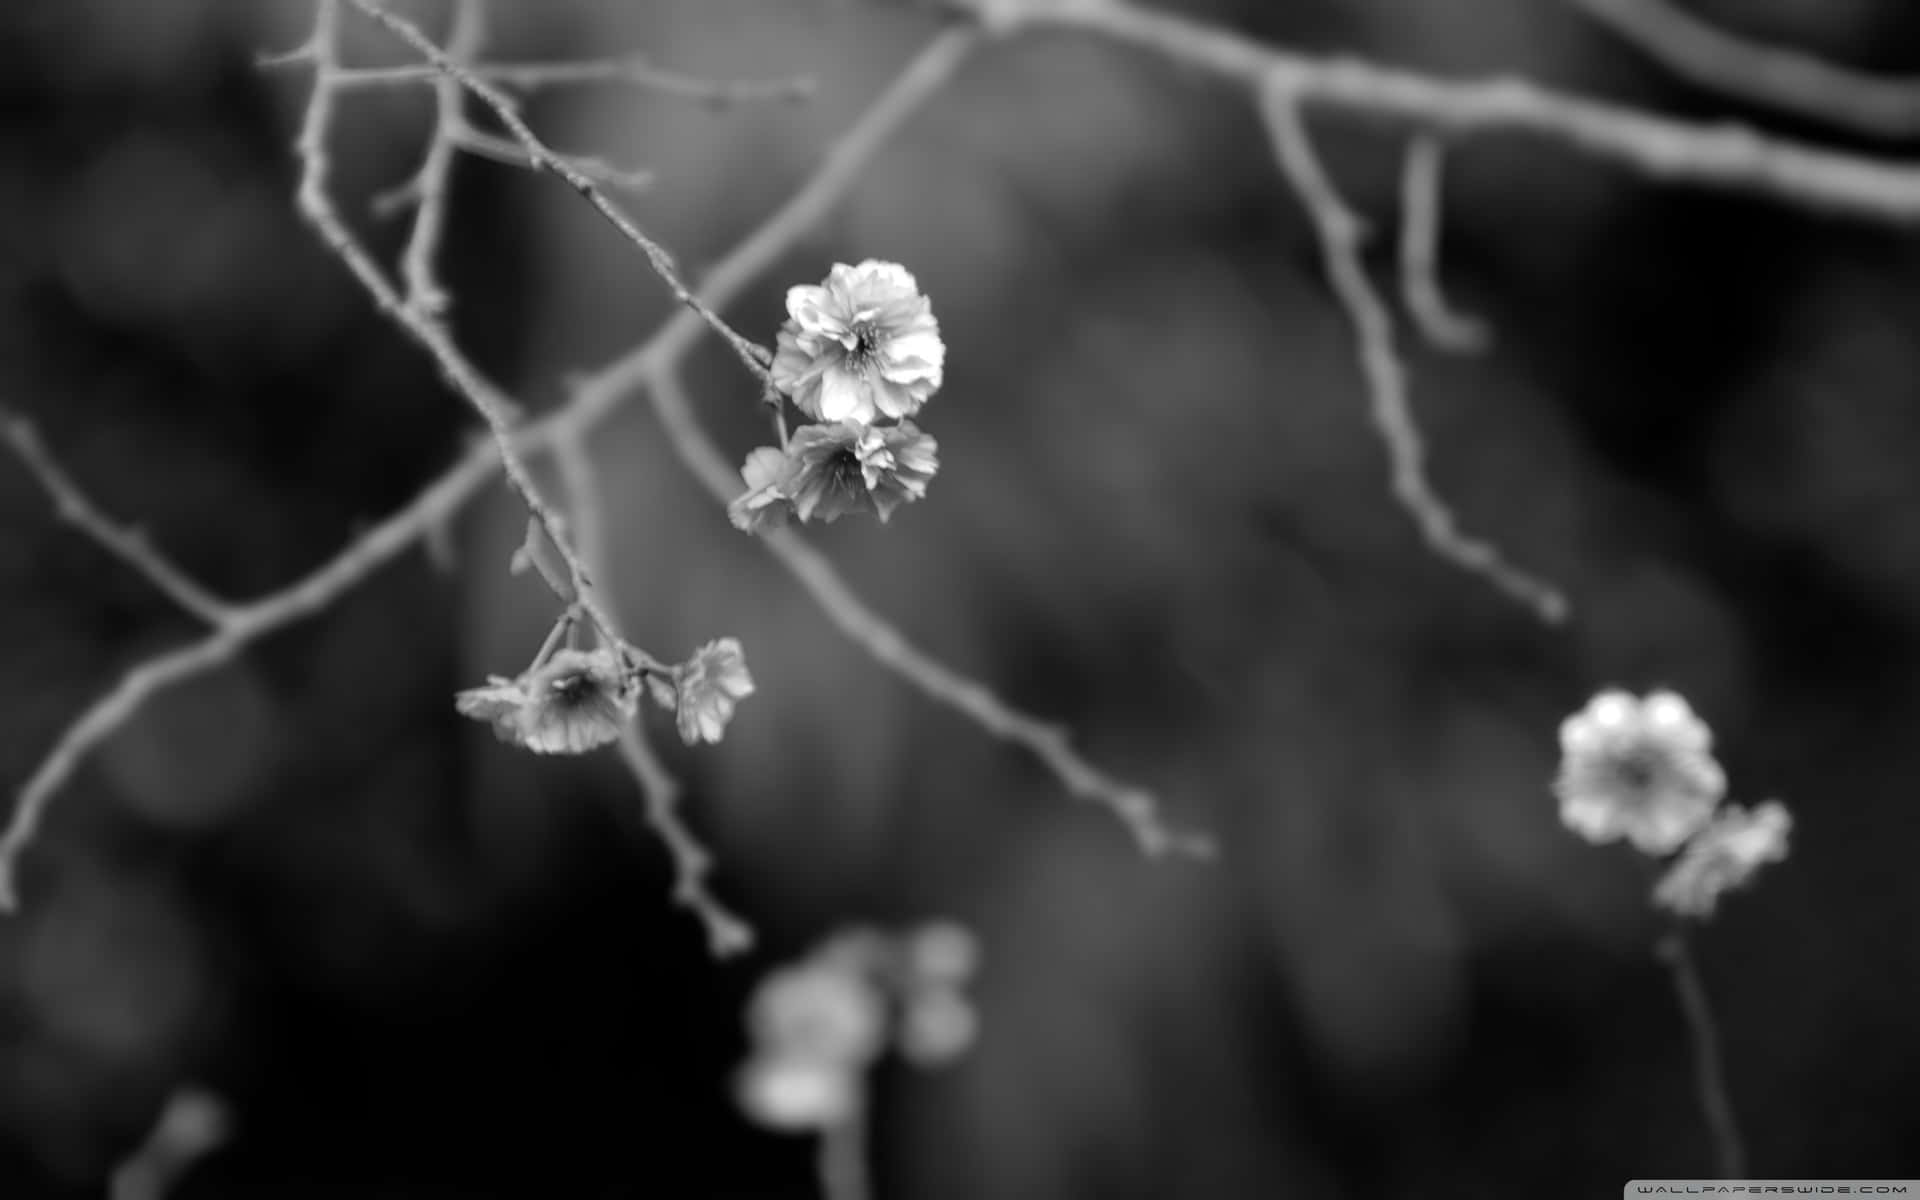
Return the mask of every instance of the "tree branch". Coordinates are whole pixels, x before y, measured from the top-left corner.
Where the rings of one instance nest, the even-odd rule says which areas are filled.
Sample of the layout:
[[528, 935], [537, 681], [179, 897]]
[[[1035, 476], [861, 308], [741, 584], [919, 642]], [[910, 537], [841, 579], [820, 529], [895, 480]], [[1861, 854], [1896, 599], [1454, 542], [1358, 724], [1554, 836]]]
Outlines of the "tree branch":
[[[675, 871], [674, 902], [698, 916], [706, 931], [710, 949], [716, 957], [728, 957], [750, 950], [755, 938], [750, 926], [718, 900], [706, 883], [712, 867], [712, 856], [680, 816], [681, 785], [651, 747], [638, 715], [622, 724], [619, 745], [621, 756], [642, 793], [647, 824], [668, 850]], [[610, 578], [611, 555], [607, 544], [597, 476], [582, 430], [570, 426], [559, 428], [549, 445], [568, 500], [568, 509], [581, 554], [600, 578]], [[608, 604], [618, 610], [617, 600], [607, 594]]]
[[[19, 857], [37, 834], [51, 801], [90, 752], [135, 717], [154, 694], [215, 669], [268, 635], [319, 612], [388, 563], [448, 524], [502, 468], [493, 444], [481, 442], [425, 487], [412, 501], [354, 539], [334, 557], [289, 586], [234, 608], [230, 619], [202, 639], [136, 664], [68, 726], [19, 790], [0, 844], [0, 911], [17, 907]], [[904, 124], [953, 76], [977, 41], [972, 33], [955, 29], [933, 40], [830, 148], [812, 175], [772, 214], [714, 265], [698, 285], [705, 304], [717, 309], [731, 304], [807, 236], [863, 177], [867, 167]], [[522, 456], [538, 452], [564, 431], [596, 428], [655, 371], [675, 365], [696, 345], [706, 325], [692, 311], [679, 310], [638, 347], [580, 381], [567, 406], [510, 434], [513, 447]], [[332, 90], [321, 89], [302, 124], [324, 126]], [[322, 0], [314, 32], [332, 40], [333, 0]], [[318, 35], [293, 54], [311, 62]]]
[[1447, 301], [1439, 282], [1438, 258], [1443, 220], [1443, 169], [1446, 144], [1432, 135], [1417, 135], [1408, 143], [1402, 175], [1399, 259], [1402, 298], [1417, 328], [1432, 346], [1459, 353], [1484, 351], [1491, 339], [1486, 323], [1455, 311]]
[[0, 439], [6, 442], [53, 501], [57, 515], [140, 575], [181, 609], [210, 626], [220, 628], [234, 619], [233, 605], [216, 596], [155, 548], [139, 531], [118, 525], [87, 497], [53, 458], [28, 420], [0, 408]]
[[1569, 0], [1573, 5], [1682, 79], [1733, 98], [1806, 119], [1877, 137], [1902, 140], [1920, 136], [1920, 79], [1883, 78], [1839, 66], [1804, 52], [1753, 42], [1717, 28], [1661, 0]]
[[1481, 576], [1552, 625], [1566, 619], [1566, 600], [1554, 586], [1508, 563], [1494, 545], [1461, 532], [1452, 512], [1433, 490], [1425, 472], [1425, 446], [1410, 408], [1408, 377], [1395, 349], [1391, 311], [1372, 286], [1361, 256], [1364, 226], [1345, 204], [1320, 162], [1300, 113], [1300, 97], [1290, 76], [1283, 74], [1272, 79], [1262, 93], [1260, 106], [1279, 164], [1308, 213], [1320, 243], [1327, 280], [1353, 325], [1360, 368], [1366, 380], [1372, 419], [1389, 453], [1392, 493], [1414, 519], [1427, 544], [1439, 556]]
[[1054, 28], [1098, 36], [1241, 86], [1257, 97], [1273, 80], [1283, 80], [1299, 100], [1422, 129], [1455, 134], [1507, 132], [1541, 136], [1664, 181], [1753, 192], [1805, 207], [1904, 225], [1920, 223], [1920, 168], [1829, 151], [1729, 123], [1703, 124], [1663, 118], [1606, 102], [1584, 99], [1517, 79], [1447, 80], [1351, 59], [1320, 57], [1266, 45], [1234, 32], [1118, 0], [943, 0], [948, 6], [974, 14], [999, 32]]
[[[469, 71], [478, 78], [512, 89], [529, 92], [549, 87], [599, 83], [632, 85], [651, 92], [691, 100], [714, 108], [760, 102], [795, 102], [812, 98], [818, 86], [812, 76], [801, 75], [765, 80], [712, 80], [656, 67], [640, 56], [613, 59], [515, 63], [493, 62], [468, 64]], [[384, 68], [335, 68], [330, 78], [342, 89], [351, 89], [435, 82], [445, 75], [432, 66]], [[288, 65], [297, 60], [281, 56], [263, 65]]]

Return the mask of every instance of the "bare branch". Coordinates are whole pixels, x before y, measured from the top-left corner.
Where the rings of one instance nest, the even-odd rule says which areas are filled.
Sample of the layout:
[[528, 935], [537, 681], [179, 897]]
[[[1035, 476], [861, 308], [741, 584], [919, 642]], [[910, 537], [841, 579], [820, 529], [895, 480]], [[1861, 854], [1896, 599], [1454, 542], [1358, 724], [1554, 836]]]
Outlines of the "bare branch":
[[[149, 698], [169, 687], [214, 670], [266, 636], [321, 611], [398, 556], [449, 525], [454, 517], [502, 468], [493, 444], [481, 441], [403, 507], [357, 537], [330, 560], [290, 586], [235, 608], [232, 619], [202, 639], [137, 664], [70, 724], [19, 791], [0, 844], [0, 911], [17, 907], [19, 857], [40, 829], [49, 804], [87, 755], [137, 715]], [[832, 211], [864, 176], [867, 166], [913, 114], [952, 77], [978, 40], [970, 31], [951, 30], [932, 41], [827, 152], [818, 168], [778, 209], [715, 264], [699, 285], [706, 304], [723, 309], [781, 260]], [[692, 311], [679, 310], [639, 347], [581, 380], [568, 406], [512, 433], [513, 446], [523, 456], [540, 451], [565, 429], [591, 430], [658, 370], [673, 366], [697, 344], [705, 325]], [[308, 62], [321, 36], [332, 46], [336, 0], [320, 0], [314, 37], [297, 53]], [[325, 131], [333, 92], [322, 88], [314, 97], [302, 126]]]
[[1425, 444], [1410, 409], [1406, 371], [1395, 350], [1391, 312], [1369, 279], [1360, 253], [1365, 229], [1339, 195], [1315, 151], [1299, 110], [1301, 98], [1290, 75], [1277, 75], [1261, 95], [1261, 112], [1271, 135], [1278, 162], [1309, 215], [1321, 247], [1327, 280], [1353, 325], [1360, 368], [1366, 380], [1371, 417], [1390, 455], [1392, 494], [1413, 517], [1428, 546], [1441, 557], [1483, 578], [1551, 624], [1566, 619], [1565, 597], [1550, 584], [1508, 563], [1494, 545], [1461, 532], [1451, 511], [1434, 491], [1425, 474]]
[[1465, 354], [1484, 350], [1490, 342], [1490, 330], [1483, 321], [1454, 311], [1446, 300], [1438, 280], [1438, 262], [1442, 225], [1444, 142], [1430, 135], [1416, 135], [1408, 145], [1403, 171], [1400, 252], [1400, 280], [1403, 300], [1423, 336], [1435, 347]]
[[[1168, 829], [1153, 794], [1109, 776], [1076, 753], [1064, 729], [1008, 705], [983, 684], [950, 668], [917, 647], [850, 587], [825, 556], [789, 528], [763, 532], [756, 537], [805, 589], [839, 632], [932, 700], [961, 713], [991, 735], [1033, 753], [1071, 795], [1109, 808], [1126, 826], [1147, 855], [1211, 858], [1216, 848], [1207, 836]], [[720, 504], [731, 502], [742, 486], [738, 475], [698, 421], [675, 371], [664, 367], [650, 376], [650, 396], [675, 451]]]
[[513, 438], [515, 405], [461, 353], [442, 324], [421, 310], [406, 304], [369, 252], [351, 234], [326, 191], [331, 162], [324, 143], [335, 95], [323, 77], [335, 60], [336, 0], [319, 0], [313, 52], [318, 68], [309, 105], [296, 148], [304, 168], [296, 200], [300, 210], [370, 295], [378, 308], [434, 358], [448, 384], [473, 406], [486, 422], [509, 482], [531, 513], [541, 522], [569, 571], [578, 603], [609, 643], [619, 643], [618, 631], [595, 596], [591, 575], [565, 538], [559, 519], [540, 491], [520, 457]]
[[655, 272], [667, 283], [676, 300], [697, 314], [732, 347], [748, 370], [762, 382], [763, 390], [771, 390], [770, 352], [737, 332], [684, 284], [668, 251], [641, 231], [600, 189], [595, 182], [545, 145], [520, 117], [514, 100], [494, 85], [478, 77], [445, 54], [415, 24], [393, 14], [371, 0], [349, 0], [357, 8], [382, 25], [425, 57], [437, 70], [453, 78], [486, 104], [538, 165], [561, 177], [646, 255]]
[[1738, 100], [1868, 135], [1900, 140], [1920, 136], [1920, 79], [1881, 77], [1843, 67], [1797, 50], [1754, 42], [1715, 27], [1661, 0], [1570, 0], [1575, 6], [1681, 78]]
[[165, 1200], [183, 1171], [227, 1140], [231, 1119], [225, 1105], [211, 1093], [196, 1087], [182, 1087], [171, 1093], [154, 1128], [135, 1153], [115, 1170], [110, 1181], [110, 1200]]
[[[638, 55], [614, 59], [511, 63], [493, 62], [468, 64], [473, 76], [518, 91], [535, 91], [549, 87], [598, 83], [628, 85], [718, 108], [761, 102], [795, 102], [810, 99], [818, 89], [814, 77], [802, 75], [762, 80], [714, 80], [656, 67]], [[426, 83], [442, 78], [442, 72], [430, 67], [340, 68], [331, 73], [333, 82], [345, 89]], [[301, 59], [285, 57], [261, 62], [263, 66], [291, 65]]]
[[[541, 164], [530, 159], [524, 147], [512, 139], [500, 137], [464, 124], [454, 130], [451, 139], [459, 148], [478, 157], [524, 169], [541, 170]], [[626, 190], [643, 190], [654, 182], [654, 173], [644, 168], [622, 168], [598, 156], [560, 154], [554, 151], [555, 157], [581, 176], [596, 182]]]
[[[646, 822], [667, 848], [675, 870], [674, 901], [699, 917], [707, 934], [710, 948], [715, 957], [727, 957], [750, 950], [755, 939], [751, 927], [715, 897], [706, 883], [713, 863], [709, 852], [679, 815], [680, 784], [650, 746], [639, 717], [623, 723], [619, 743], [621, 755], [644, 797]], [[605, 536], [604, 517], [597, 477], [582, 430], [571, 426], [559, 428], [549, 445], [561, 479], [580, 553], [599, 577], [609, 578], [611, 558]], [[603, 586], [603, 595], [616, 611], [619, 605]]]
[[138, 573], [181, 609], [216, 629], [232, 620], [233, 608], [175, 565], [138, 531], [118, 525], [95, 505], [56, 462], [27, 419], [0, 409], [0, 437], [10, 446], [53, 501], [58, 516]]
[[1070, 28], [1128, 45], [1182, 66], [1237, 83], [1257, 96], [1271, 81], [1281, 77], [1300, 100], [1442, 133], [1509, 132], [1537, 135], [1623, 165], [1656, 179], [1746, 191], [1811, 208], [1901, 224], [1920, 224], [1920, 167], [1878, 161], [1766, 136], [1742, 125], [1692, 123], [1645, 114], [1626, 107], [1577, 97], [1517, 79], [1447, 80], [1351, 59], [1317, 57], [1266, 45], [1239, 34], [1120, 0], [944, 0], [949, 6], [979, 15], [986, 8], [996, 30]]
[[[450, 299], [435, 277], [434, 263], [443, 237], [446, 215], [448, 182], [456, 149], [454, 133], [465, 126], [463, 111], [464, 93], [455, 82], [445, 78], [435, 86], [436, 119], [422, 166], [409, 188], [416, 204], [414, 225], [402, 259], [402, 275], [406, 282], [408, 306], [428, 316], [444, 312]], [[484, 11], [481, 0], [454, 0], [447, 53], [456, 60], [467, 60], [477, 53], [484, 35]]]

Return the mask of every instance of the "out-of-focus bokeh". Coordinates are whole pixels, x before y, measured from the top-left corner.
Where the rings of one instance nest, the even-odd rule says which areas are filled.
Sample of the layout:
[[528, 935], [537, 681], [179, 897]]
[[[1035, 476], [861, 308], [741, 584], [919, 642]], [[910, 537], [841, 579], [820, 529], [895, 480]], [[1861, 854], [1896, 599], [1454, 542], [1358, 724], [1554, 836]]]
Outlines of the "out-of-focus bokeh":
[[[1485, 355], [1437, 355], [1402, 328], [1436, 483], [1468, 527], [1568, 588], [1576, 616], [1557, 632], [1430, 555], [1389, 495], [1343, 318], [1321, 287], [1316, 246], [1243, 96], [1156, 60], [1065, 34], [993, 45], [885, 152], [830, 220], [728, 315], [770, 342], [787, 286], [870, 256], [908, 263], [932, 299], [949, 347], [947, 383], [922, 416], [944, 463], [927, 497], [885, 526], [842, 520], [816, 540], [913, 638], [1029, 710], [1070, 723], [1086, 753], [1221, 839], [1216, 867], [1153, 864], [1027, 759], [876, 667], [694, 485], [637, 399], [594, 440], [629, 635], [664, 658], [737, 635], [759, 684], [720, 746], [687, 750], [653, 727], [718, 862], [716, 886], [763, 934], [755, 956], [713, 963], [613, 755], [557, 762], [519, 753], [453, 712], [452, 692], [527, 661], [554, 615], [550, 596], [506, 567], [525, 518], [498, 486], [432, 545], [214, 675], [158, 697], [64, 789], [24, 869], [24, 911], [0, 924], [0, 1197], [98, 1197], [180, 1086], [205, 1086], [229, 1107], [230, 1138], [177, 1183], [177, 1200], [812, 1195], [811, 1145], [749, 1128], [729, 1092], [752, 982], [842, 923], [962, 919], [983, 938], [980, 1045], [955, 1068], [883, 1075], [874, 1141], [878, 1196], [924, 1199], [1609, 1196], [1629, 1177], [1702, 1177], [1711, 1157], [1639, 863], [1566, 834], [1550, 797], [1557, 723], [1602, 685], [1678, 688], [1715, 728], [1738, 801], [1784, 797], [1798, 816], [1793, 855], [1723, 907], [1698, 946], [1758, 1176], [1920, 1177], [1920, 815], [1920, 336], [1920, 238], [1736, 195], [1665, 188], [1535, 139], [1473, 139], [1449, 157], [1443, 283], [1497, 332]], [[255, 596], [321, 562], [465, 451], [476, 422], [294, 215], [292, 141], [307, 75], [253, 65], [306, 36], [304, 0], [13, 0], [0, 19], [0, 397], [30, 416], [81, 483], [223, 593]], [[779, 202], [937, 24], [925, 12], [853, 0], [495, 1], [492, 51], [512, 59], [622, 55], [713, 76], [817, 75], [813, 102], [719, 111], [613, 86], [539, 96], [527, 114], [558, 145], [658, 173], [627, 208], [696, 274]], [[671, 313], [662, 285], [604, 223], [554, 180], [469, 158], [458, 163], [445, 268], [459, 341], [536, 412]], [[131, 664], [193, 633], [160, 596], [55, 519], [24, 470], [0, 461], [1, 777], [11, 794], [74, 715]], [[1672, 81], [1565, 5], [1534, 0], [1160, 0], [1264, 40], [1461, 75], [1513, 73], [1682, 115], [1765, 119]], [[1701, 16], [1875, 69], [1920, 71], [1920, 15], [1900, 0], [1716, 0]], [[367, 205], [416, 168], [431, 92], [413, 87], [345, 97], [332, 138], [341, 204], [384, 254], [405, 235]], [[1320, 113], [1313, 127], [1389, 272], [1402, 130]], [[714, 341], [687, 375], [703, 416], [733, 455], [765, 438], [752, 384]], [[388, 38], [349, 15], [354, 61], [404, 62]], [[403, 9], [440, 31], [444, 6], [417, 0]]]

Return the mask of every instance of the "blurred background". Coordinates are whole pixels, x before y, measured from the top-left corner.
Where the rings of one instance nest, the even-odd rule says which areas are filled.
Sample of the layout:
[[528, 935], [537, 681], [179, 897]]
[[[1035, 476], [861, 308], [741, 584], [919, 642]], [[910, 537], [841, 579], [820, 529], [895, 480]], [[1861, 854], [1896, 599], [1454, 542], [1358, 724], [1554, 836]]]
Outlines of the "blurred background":
[[[953, 1069], [882, 1073], [873, 1154], [881, 1199], [1611, 1196], [1628, 1177], [1703, 1177], [1712, 1161], [1639, 863], [1563, 832], [1550, 793], [1557, 723], [1602, 685], [1679, 688], [1715, 728], [1737, 802], [1783, 797], [1799, 817], [1793, 850], [1698, 939], [1757, 1176], [1920, 1177], [1920, 890], [1913, 867], [1920, 779], [1920, 239], [1735, 195], [1665, 188], [1536, 140], [1476, 138], [1449, 158], [1443, 284], [1497, 333], [1487, 354], [1440, 356], [1401, 329], [1437, 485], [1471, 529], [1568, 589], [1576, 617], [1557, 631], [1430, 555], [1389, 495], [1342, 318], [1321, 287], [1316, 247], [1242, 95], [1142, 56], [1064, 34], [988, 47], [884, 154], [833, 217], [729, 316], [770, 343], [786, 287], [871, 256], [907, 263], [932, 299], [949, 347], [947, 383], [923, 415], [944, 462], [927, 498], [887, 525], [843, 520], [815, 539], [914, 639], [1029, 710], [1071, 723], [1085, 752], [1224, 844], [1217, 867], [1154, 864], [1035, 765], [874, 666], [696, 486], [637, 402], [595, 438], [629, 635], [665, 659], [737, 635], [759, 685], [720, 746], [690, 751], [652, 725], [719, 860], [716, 887], [763, 935], [750, 958], [712, 962], [614, 755], [540, 761], [454, 714], [452, 692], [525, 663], [553, 618], [551, 597], [506, 567], [525, 518], [497, 485], [446, 534], [223, 670], [158, 697], [64, 789], [24, 868], [25, 911], [0, 925], [0, 1198], [95, 1197], [183, 1082], [223, 1097], [234, 1136], [179, 1181], [177, 1200], [815, 1195], [810, 1142], [750, 1128], [729, 1092], [753, 981], [841, 924], [957, 917], [983, 936], [982, 1041]], [[0, 21], [0, 400], [30, 415], [83, 486], [225, 594], [257, 596], [322, 562], [464, 452], [476, 423], [293, 214], [291, 141], [309, 79], [253, 62], [306, 36], [305, 0], [11, 0]], [[627, 208], [696, 274], [773, 208], [937, 24], [923, 12], [853, 0], [495, 1], [492, 49], [503, 59], [625, 55], [711, 76], [817, 75], [813, 102], [718, 111], [616, 86], [541, 95], [527, 111], [554, 144], [658, 173]], [[670, 314], [663, 288], [607, 226], [555, 181], [471, 158], [458, 163], [446, 267], [458, 340], [535, 412]], [[11, 793], [75, 714], [131, 664], [193, 635], [159, 595], [64, 525], [14, 462], [0, 463], [1, 775]], [[1463, 75], [1515, 73], [1681, 115], [1738, 117], [1847, 146], [1677, 84], [1566, 5], [1529, 0], [1159, 0], [1268, 41]], [[1728, 27], [1887, 72], [1920, 70], [1920, 14], [1901, 0], [1715, 0], [1690, 7]], [[367, 203], [416, 169], [431, 93], [414, 87], [346, 96], [333, 136], [340, 203], [384, 254], [405, 236]], [[1322, 113], [1314, 128], [1347, 196], [1390, 235], [1403, 132]], [[751, 383], [711, 339], [687, 371], [703, 417], [736, 457], [765, 438]], [[346, 17], [354, 62], [403, 62], [361, 19]], [[438, 0], [400, 8], [442, 30]]]

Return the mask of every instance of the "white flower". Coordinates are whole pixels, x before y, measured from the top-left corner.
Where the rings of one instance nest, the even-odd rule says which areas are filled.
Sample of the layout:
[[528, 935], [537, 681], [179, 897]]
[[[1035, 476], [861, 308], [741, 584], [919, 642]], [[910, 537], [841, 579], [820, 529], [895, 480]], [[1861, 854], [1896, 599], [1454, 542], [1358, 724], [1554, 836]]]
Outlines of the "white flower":
[[1641, 699], [1617, 689], [1598, 693], [1582, 711], [1561, 725], [1562, 763], [1554, 785], [1564, 825], [1593, 843], [1606, 843], [1625, 838], [1645, 854], [1664, 855], [1674, 851], [1705, 824], [1725, 793], [1725, 774], [1711, 753], [1711, 733], [1683, 698], [1670, 691], [1656, 691]]
[[1719, 896], [1748, 882], [1761, 865], [1786, 858], [1793, 818], [1779, 801], [1769, 801], [1749, 810], [1732, 806], [1718, 815], [1688, 843], [1684, 851], [1655, 887], [1653, 903], [1683, 917], [1705, 918], [1713, 915]]
[[788, 320], [779, 332], [772, 374], [775, 385], [812, 419], [827, 422], [852, 420], [864, 425], [881, 418], [898, 419], [912, 416], [941, 385], [945, 351], [936, 321], [912, 274], [898, 264], [869, 259], [855, 266], [836, 264], [822, 285], [792, 287], [787, 295]]
[[591, 651], [564, 649], [514, 680], [491, 676], [486, 686], [462, 691], [456, 695], [456, 710], [472, 718], [491, 722], [499, 737], [541, 754], [580, 754], [618, 739], [622, 725], [636, 713], [638, 688], [614, 651], [604, 647]]
[[864, 1081], [844, 1064], [799, 1058], [775, 1057], [753, 1058], [741, 1069], [737, 1082], [738, 1100], [749, 1119], [769, 1128], [786, 1131], [822, 1130], [841, 1124], [856, 1114], [862, 1103]]
[[738, 701], [753, 693], [755, 686], [744, 662], [740, 644], [736, 638], [726, 638], [707, 643], [675, 671], [676, 726], [684, 742], [691, 745], [703, 740], [710, 743], [719, 743]]
[[797, 466], [794, 459], [777, 447], [761, 447], [752, 451], [744, 462], [741, 474], [748, 490], [730, 504], [728, 510], [730, 521], [741, 531], [752, 533], [784, 525], [792, 510], [789, 485]]

